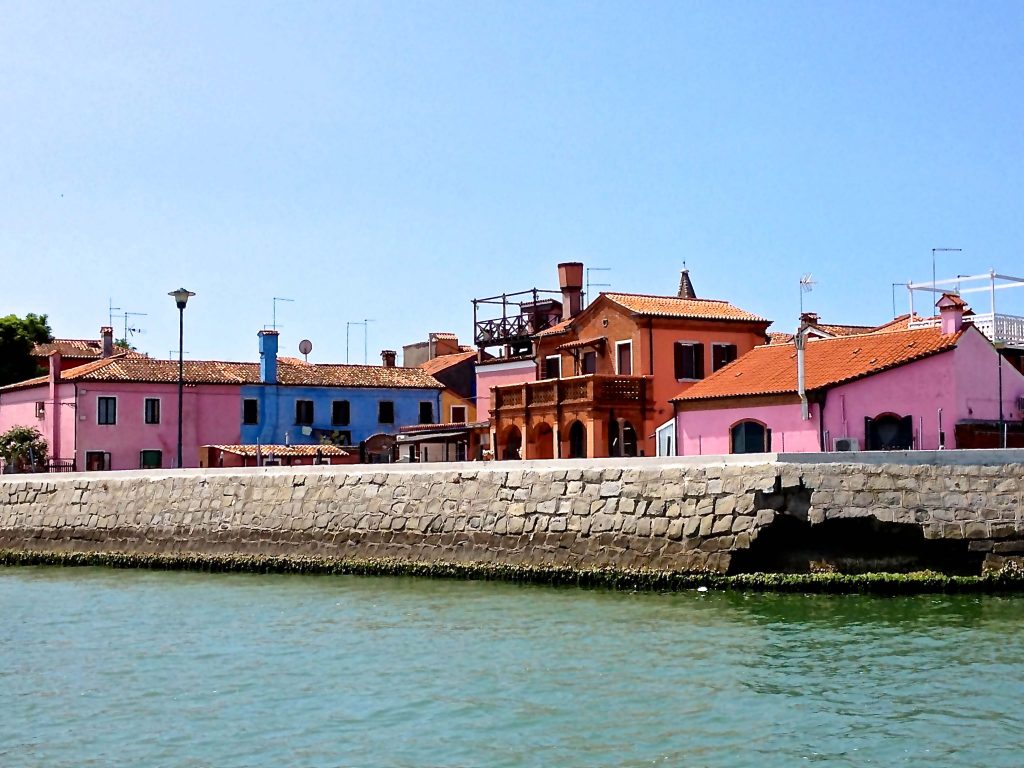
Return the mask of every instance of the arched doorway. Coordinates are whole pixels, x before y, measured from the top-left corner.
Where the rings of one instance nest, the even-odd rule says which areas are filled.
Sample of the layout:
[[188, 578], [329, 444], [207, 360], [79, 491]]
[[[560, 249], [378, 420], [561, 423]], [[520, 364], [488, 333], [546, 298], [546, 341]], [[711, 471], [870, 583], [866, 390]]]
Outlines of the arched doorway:
[[912, 416], [901, 417], [894, 413], [884, 413], [875, 418], [865, 418], [866, 450], [909, 450], [913, 448], [913, 420]]
[[551, 459], [555, 457], [554, 438], [554, 432], [552, 426], [545, 422], [538, 423], [533, 431], [533, 439], [529, 457], [539, 459]]
[[731, 453], [735, 454], [754, 453], [763, 453], [770, 450], [771, 440], [771, 432], [763, 423], [752, 420], [744, 420], [733, 425], [730, 430], [730, 439]]
[[[621, 455], [626, 456], [637, 456], [637, 438], [635, 430], [630, 422], [625, 420], [621, 422], [622, 424], [622, 438]], [[620, 423], [618, 419], [611, 419], [609, 425], [608, 455], [613, 457], [620, 455], [619, 434], [619, 425]]]
[[502, 441], [502, 450], [500, 458], [508, 460], [514, 460], [522, 458], [521, 452], [522, 444], [522, 434], [518, 427], [511, 425], [505, 431]]
[[571, 423], [568, 430], [569, 440], [569, 458], [587, 458], [587, 442], [586, 429], [582, 422], [576, 420]]

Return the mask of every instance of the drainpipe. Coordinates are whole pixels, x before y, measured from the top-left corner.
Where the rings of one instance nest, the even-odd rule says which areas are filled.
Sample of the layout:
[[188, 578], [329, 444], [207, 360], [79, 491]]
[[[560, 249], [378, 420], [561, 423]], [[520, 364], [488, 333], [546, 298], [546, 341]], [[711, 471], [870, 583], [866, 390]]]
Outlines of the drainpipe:
[[801, 325], [795, 337], [795, 343], [797, 351], [797, 387], [801, 405], [801, 418], [804, 420], [809, 420], [809, 406], [805, 389], [805, 349], [806, 341], [805, 332], [807, 325], [802, 321]]
[[937, 412], [938, 426], [938, 449], [942, 451], [945, 447], [945, 438], [942, 421], [943, 409], [939, 408]]
[[[825, 432], [825, 402], [828, 398], [828, 390], [824, 388], [821, 392], [818, 402], [818, 450], [823, 453], [828, 450], [828, 438]], [[804, 402], [808, 401], [805, 398]]]

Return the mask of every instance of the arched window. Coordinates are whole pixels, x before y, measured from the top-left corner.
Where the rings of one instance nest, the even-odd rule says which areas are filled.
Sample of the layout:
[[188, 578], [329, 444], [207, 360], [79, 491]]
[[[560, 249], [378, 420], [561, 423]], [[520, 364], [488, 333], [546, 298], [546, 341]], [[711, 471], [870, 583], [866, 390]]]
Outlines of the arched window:
[[913, 448], [913, 420], [912, 416], [901, 417], [893, 413], [885, 413], [873, 419], [867, 418], [865, 422], [866, 450], [909, 450]]
[[511, 460], [521, 459], [522, 435], [518, 427], [511, 425], [505, 432], [502, 459]]
[[745, 420], [733, 425], [730, 431], [731, 453], [735, 454], [754, 453], [762, 453], [770, 450], [770, 430], [762, 423], [751, 420]]
[[586, 458], [587, 454], [587, 446], [586, 429], [582, 422], [577, 420], [572, 422], [568, 430], [569, 436], [569, 458]]

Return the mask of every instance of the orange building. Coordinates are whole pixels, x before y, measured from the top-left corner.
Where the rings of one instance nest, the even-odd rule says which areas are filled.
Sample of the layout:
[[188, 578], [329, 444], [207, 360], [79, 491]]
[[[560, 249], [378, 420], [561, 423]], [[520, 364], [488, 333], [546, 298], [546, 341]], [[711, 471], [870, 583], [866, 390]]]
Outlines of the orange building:
[[675, 453], [670, 443], [667, 450], [658, 450], [656, 433], [664, 424], [667, 437], [672, 440], [673, 407], [669, 401], [691, 385], [764, 342], [770, 321], [723, 301], [696, 298], [687, 270], [683, 271], [676, 297], [604, 292], [577, 314], [533, 336], [538, 381], [495, 387], [492, 391], [492, 440], [499, 458], [597, 457]]

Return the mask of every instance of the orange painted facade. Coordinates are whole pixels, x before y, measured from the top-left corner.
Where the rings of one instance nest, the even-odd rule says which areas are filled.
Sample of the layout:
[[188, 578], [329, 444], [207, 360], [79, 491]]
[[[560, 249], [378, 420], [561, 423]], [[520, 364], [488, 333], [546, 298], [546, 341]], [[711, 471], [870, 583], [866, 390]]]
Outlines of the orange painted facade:
[[692, 355], [702, 351], [703, 375], [710, 375], [727, 352], [735, 358], [766, 342], [768, 321], [721, 302], [670, 297], [647, 297], [624, 294], [602, 294], [576, 317], [534, 336], [539, 381], [493, 389], [492, 430], [500, 458], [515, 458], [517, 433], [521, 458], [632, 455], [656, 455], [655, 429], [672, 418], [675, 410], [669, 401], [700, 378], [678, 378], [676, 344], [694, 345]]

